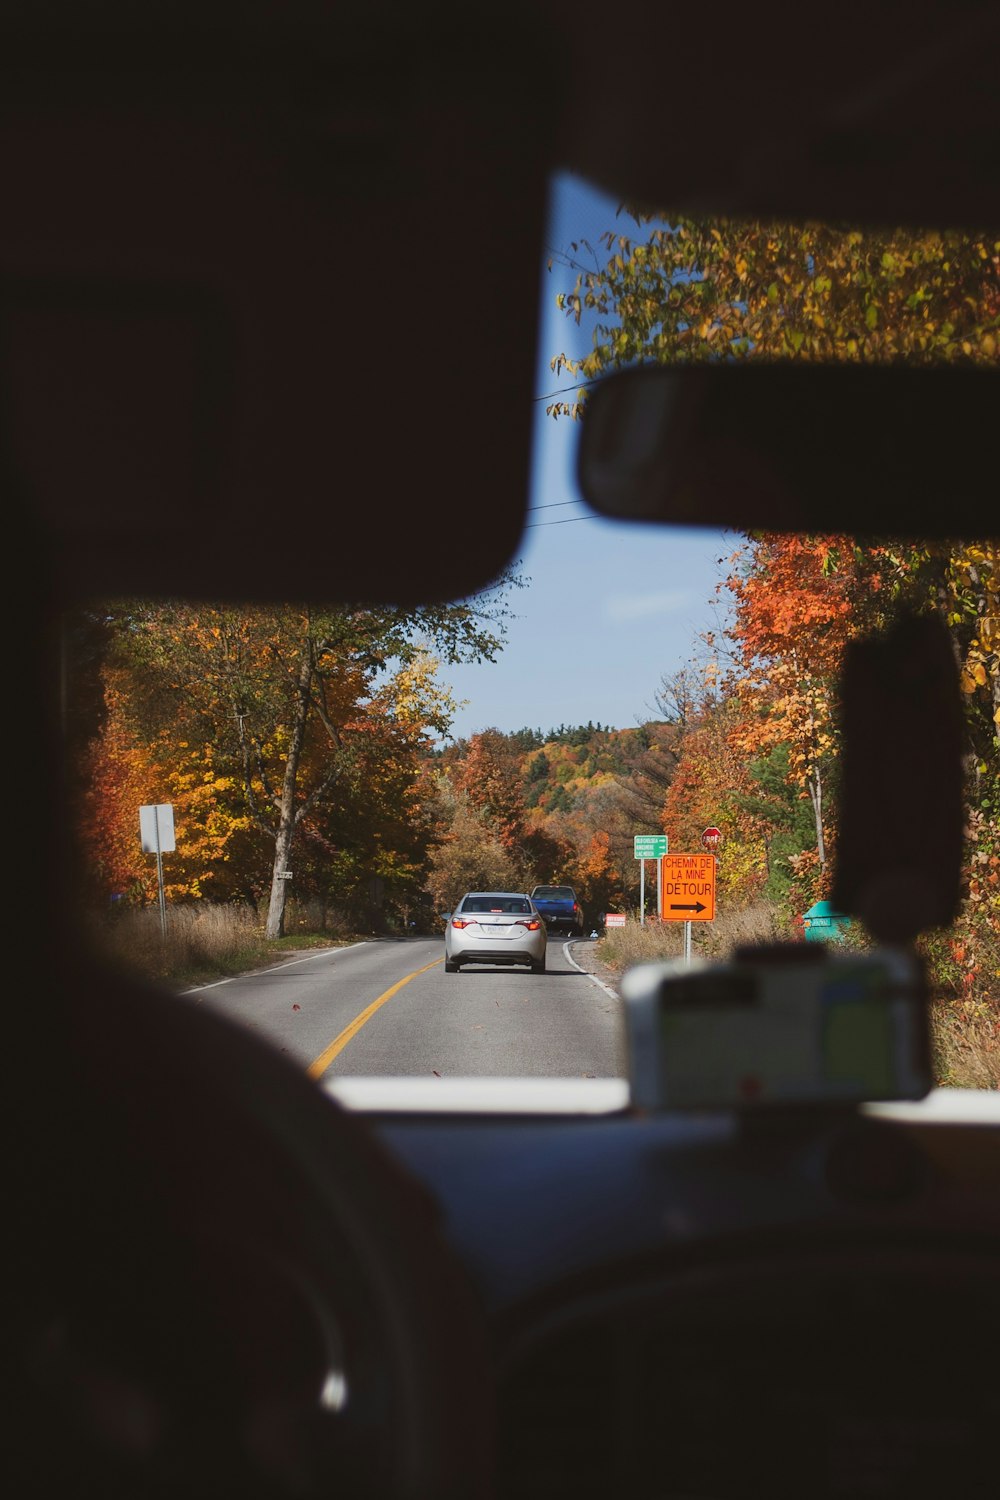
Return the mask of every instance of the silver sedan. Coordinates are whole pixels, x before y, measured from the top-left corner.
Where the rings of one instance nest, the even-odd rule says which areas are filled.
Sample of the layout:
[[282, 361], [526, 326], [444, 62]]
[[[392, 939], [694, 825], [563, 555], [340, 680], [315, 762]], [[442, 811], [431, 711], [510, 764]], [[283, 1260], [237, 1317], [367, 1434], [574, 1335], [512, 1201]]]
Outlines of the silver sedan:
[[447, 919], [445, 938], [445, 972], [456, 973], [464, 965], [472, 963], [495, 965], [527, 964], [534, 973], [544, 973], [546, 964], [546, 928], [540, 914], [528, 895], [514, 892], [468, 892]]

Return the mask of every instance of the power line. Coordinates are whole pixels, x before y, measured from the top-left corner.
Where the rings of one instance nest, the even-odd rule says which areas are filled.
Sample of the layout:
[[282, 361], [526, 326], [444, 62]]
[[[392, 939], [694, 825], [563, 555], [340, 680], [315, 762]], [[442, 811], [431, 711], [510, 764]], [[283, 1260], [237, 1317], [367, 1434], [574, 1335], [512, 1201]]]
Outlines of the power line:
[[538, 402], [550, 399], [554, 396], [567, 393], [595, 385], [600, 383], [603, 377], [594, 378], [580, 381], [569, 387], [560, 388], [552, 392], [531, 398], [532, 402]]
[[578, 521], [589, 521], [602, 519], [600, 515], [593, 514], [589, 515], [579, 516], [552, 521], [548, 521], [533, 523], [528, 523], [523, 529], [531, 529], [543, 526], [550, 526], [567, 524], [571, 524]]

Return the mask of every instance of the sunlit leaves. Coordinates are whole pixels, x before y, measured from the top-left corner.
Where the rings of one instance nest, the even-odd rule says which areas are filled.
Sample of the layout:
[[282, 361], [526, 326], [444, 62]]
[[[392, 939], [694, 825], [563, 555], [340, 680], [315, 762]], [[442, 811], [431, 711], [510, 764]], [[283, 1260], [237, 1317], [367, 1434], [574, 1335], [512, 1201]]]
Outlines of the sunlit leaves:
[[552, 415], [582, 415], [588, 384], [607, 369], [646, 360], [675, 363], [696, 359], [774, 357], [829, 361], [994, 362], [1000, 333], [1000, 242], [995, 236], [900, 229], [861, 230], [818, 224], [771, 223], [726, 219], [705, 222], [621, 211], [630, 215], [637, 233], [626, 236], [611, 228], [601, 238], [591, 266], [577, 264], [573, 288], [557, 296], [557, 305], [578, 325], [591, 327], [591, 352], [576, 360], [559, 353], [552, 361], [553, 372], [581, 378], [576, 401], [552, 403]]

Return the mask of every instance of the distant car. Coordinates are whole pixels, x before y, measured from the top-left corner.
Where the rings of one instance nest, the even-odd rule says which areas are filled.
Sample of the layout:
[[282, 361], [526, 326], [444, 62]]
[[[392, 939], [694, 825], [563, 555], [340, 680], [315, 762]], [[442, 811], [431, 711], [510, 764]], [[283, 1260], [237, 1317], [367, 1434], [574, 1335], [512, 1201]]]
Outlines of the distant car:
[[465, 895], [447, 919], [445, 939], [445, 973], [456, 973], [464, 965], [475, 963], [494, 965], [527, 964], [535, 974], [545, 972], [547, 938], [546, 927], [541, 915], [530, 897], [523, 893], [509, 892], [470, 892]]
[[567, 885], [536, 885], [530, 893], [530, 898], [539, 910], [547, 927], [556, 932], [562, 931], [577, 936], [582, 936], [584, 929], [583, 911], [572, 887]]

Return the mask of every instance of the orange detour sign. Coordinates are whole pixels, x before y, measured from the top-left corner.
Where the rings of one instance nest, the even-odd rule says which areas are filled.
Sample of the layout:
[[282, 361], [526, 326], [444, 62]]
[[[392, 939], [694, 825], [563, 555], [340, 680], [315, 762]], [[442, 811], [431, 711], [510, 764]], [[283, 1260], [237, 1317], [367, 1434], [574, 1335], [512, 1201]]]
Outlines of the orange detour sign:
[[695, 855], [670, 854], [660, 858], [660, 919], [666, 921], [712, 921], [715, 916], [716, 860], [714, 855], [701, 854]]

